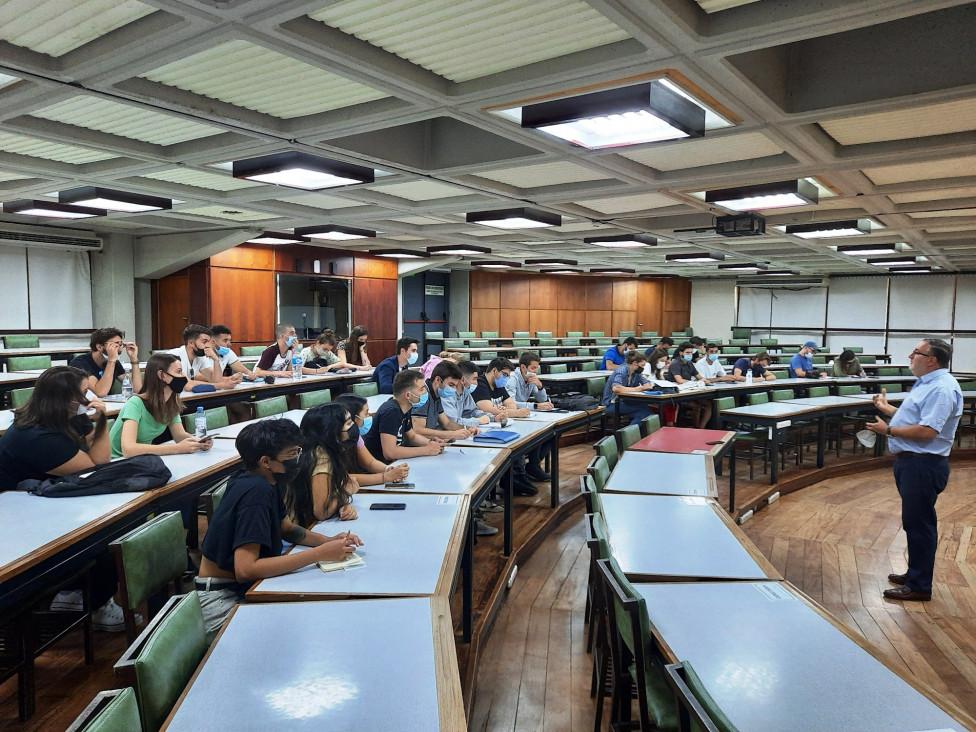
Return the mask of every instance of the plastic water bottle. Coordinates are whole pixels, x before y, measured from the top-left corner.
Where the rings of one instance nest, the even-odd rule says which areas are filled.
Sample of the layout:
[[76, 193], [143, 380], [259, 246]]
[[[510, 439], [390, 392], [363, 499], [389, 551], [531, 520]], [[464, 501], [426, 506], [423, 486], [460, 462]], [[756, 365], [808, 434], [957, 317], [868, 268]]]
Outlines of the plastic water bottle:
[[292, 358], [292, 375], [295, 380], [300, 380], [302, 377], [302, 372], [303, 360], [300, 356], [296, 356]]
[[126, 373], [123, 378], [121, 391], [122, 399], [126, 401], [132, 397], [133, 393], [133, 388], [131, 383], [130, 378], [128, 373]]
[[753, 383], [753, 373], [751, 368], [747, 370], [745, 384], [750, 387]]
[[207, 433], [207, 422], [203, 407], [198, 407], [194, 419], [195, 433], [195, 437], [200, 438], [205, 437]]

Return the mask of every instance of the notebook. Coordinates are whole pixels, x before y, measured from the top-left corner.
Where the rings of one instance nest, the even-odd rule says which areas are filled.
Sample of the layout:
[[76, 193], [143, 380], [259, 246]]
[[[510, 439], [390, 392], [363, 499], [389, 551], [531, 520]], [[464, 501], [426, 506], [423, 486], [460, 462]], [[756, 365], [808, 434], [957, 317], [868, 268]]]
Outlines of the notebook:
[[354, 553], [344, 560], [332, 561], [321, 561], [316, 563], [319, 569], [325, 572], [330, 572], [365, 565], [363, 557]]
[[518, 439], [522, 436], [517, 432], [501, 430], [493, 430], [487, 433], [475, 435], [472, 439], [477, 442], [492, 444], [506, 444]]

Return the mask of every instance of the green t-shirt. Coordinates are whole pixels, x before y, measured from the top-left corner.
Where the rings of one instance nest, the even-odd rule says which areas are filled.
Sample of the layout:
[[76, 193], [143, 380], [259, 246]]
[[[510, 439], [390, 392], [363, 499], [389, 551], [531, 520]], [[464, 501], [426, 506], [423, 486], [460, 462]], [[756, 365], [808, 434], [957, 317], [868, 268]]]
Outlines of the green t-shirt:
[[[157, 422], [149, 412], [140, 396], [133, 396], [125, 404], [121, 410], [110, 432], [111, 455], [113, 459], [122, 457], [121, 442], [121, 436], [124, 420], [134, 420], [138, 423], [137, 442], [141, 444], [149, 444], [165, 430], [167, 426]], [[176, 423], [181, 417], [177, 414], [171, 423]]]

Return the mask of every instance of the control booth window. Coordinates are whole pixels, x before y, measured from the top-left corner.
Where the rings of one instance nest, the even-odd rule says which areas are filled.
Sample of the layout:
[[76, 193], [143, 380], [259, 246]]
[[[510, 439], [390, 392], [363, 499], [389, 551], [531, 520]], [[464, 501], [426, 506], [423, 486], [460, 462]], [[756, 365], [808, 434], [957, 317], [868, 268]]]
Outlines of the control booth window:
[[301, 339], [314, 339], [325, 328], [331, 329], [341, 337], [347, 335], [351, 326], [349, 321], [350, 307], [350, 281], [345, 279], [311, 276], [296, 274], [278, 274], [277, 279], [277, 322], [292, 323]]

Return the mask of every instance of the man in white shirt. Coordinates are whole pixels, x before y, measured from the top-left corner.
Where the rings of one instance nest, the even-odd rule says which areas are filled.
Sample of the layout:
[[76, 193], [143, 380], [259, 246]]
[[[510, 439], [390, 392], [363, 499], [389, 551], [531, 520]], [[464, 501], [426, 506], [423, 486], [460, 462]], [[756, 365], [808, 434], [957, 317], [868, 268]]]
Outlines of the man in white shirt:
[[230, 347], [232, 343], [232, 333], [227, 325], [212, 325], [211, 329], [213, 336], [213, 346], [205, 354], [212, 359], [216, 357], [220, 375], [224, 373], [229, 366], [234, 373], [240, 373], [249, 380], [254, 380], [258, 377], [243, 365], [238, 356]]
[[224, 377], [220, 374], [215, 372], [213, 361], [205, 352], [213, 347], [212, 331], [207, 327], [195, 324], [190, 324], [184, 329], [183, 336], [184, 345], [166, 352], [180, 358], [183, 370], [188, 379], [185, 390], [189, 391], [195, 387], [205, 384], [210, 384], [219, 389], [233, 389], [242, 379], [242, 374], [236, 374], [231, 377]]
[[742, 376], [737, 377], [728, 373], [721, 362], [718, 345], [709, 343], [705, 348], [705, 356], [701, 358], [695, 363], [695, 367], [700, 377], [708, 384], [719, 382], [727, 382], [744, 381], [746, 377]]
[[518, 408], [523, 409], [552, 410], [554, 406], [549, 399], [544, 387], [538, 377], [540, 358], [537, 353], [527, 351], [520, 356], [518, 368], [512, 372], [511, 377], [506, 385], [506, 389]]

